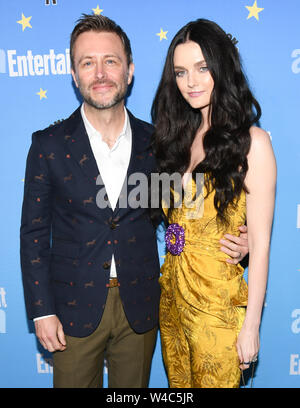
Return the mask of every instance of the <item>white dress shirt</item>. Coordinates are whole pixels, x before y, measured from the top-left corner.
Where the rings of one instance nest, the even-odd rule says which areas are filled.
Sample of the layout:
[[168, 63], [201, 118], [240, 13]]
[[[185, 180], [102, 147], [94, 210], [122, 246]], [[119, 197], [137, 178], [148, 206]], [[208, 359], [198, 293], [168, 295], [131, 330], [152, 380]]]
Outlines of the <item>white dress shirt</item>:
[[[126, 108], [124, 106], [125, 119], [123, 128], [113, 147], [111, 148], [103, 141], [100, 133], [91, 125], [86, 116], [84, 110], [84, 104], [81, 105], [81, 113], [93, 154], [95, 158], [100, 175], [105, 186], [107, 195], [113, 211], [114, 210], [120, 194], [126, 176], [131, 154], [132, 140], [132, 135], [130, 123]], [[110, 277], [117, 277], [114, 255], [112, 255], [110, 274]], [[36, 321], [53, 315], [39, 317], [34, 319]]]
[[[91, 125], [86, 116], [84, 110], [84, 103], [81, 107], [81, 113], [83, 120], [89, 139], [92, 150], [103, 182], [105, 186], [109, 201], [113, 210], [114, 210], [120, 194], [126, 176], [131, 154], [132, 138], [132, 134], [128, 114], [124, 106], [125, 119], [123, 128], [113, 147], [110, 149], [106, 142], [103, 141], [100, 133]], [[116, 268], [113, 254], [111, 264], [110, 277], [116, 277]]]

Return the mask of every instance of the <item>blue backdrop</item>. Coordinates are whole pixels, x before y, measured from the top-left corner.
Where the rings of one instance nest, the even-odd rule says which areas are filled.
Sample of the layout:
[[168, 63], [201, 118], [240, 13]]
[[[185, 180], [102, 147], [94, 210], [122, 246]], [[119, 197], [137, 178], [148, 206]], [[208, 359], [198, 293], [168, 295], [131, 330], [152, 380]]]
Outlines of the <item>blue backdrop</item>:
[[[0, 387], [52, 387], [51, 355], [44, 352], [36, 340], [31, 323], [27, 321], [24, 305], [19, 258], [19, 231], [25, 164], [32, 132], [46, 127], [58, 119], [66, 118], [79, 104], [73, 88], [69, 63], [69, 37], [76, 21], [82, 13], [101, 13], [113, 19], [121, 25], [131, 40], [136, 69], [133, 89], [126, 105], [138, 117], [150, 122], [150, 109], [170, 41], [181, 26], [194, 19], [202, 17], [214, 20], [238, 40], [238, 46], [249, 81], [263, 111], [261, 126], [270, 133], [278, 165], [277, 197], [271, 248], [269, 281], [261, 329], [261, 350], [254, 380], [254, 387], [281, 388], [300, 387], [300, 274], [299, 251], [300, 220], [299, 163], [300, 153], [299, 130], [300, 102], [300, 5], [299, 0], [209, 0], [154, 0], [150, 1], [130, 0], [37, 0], [33, 1], [13, 0], [1, 0], [0, 50], [1, 128], [1, 193], [0, 287]], [[150, 387], [168, 387], [162, 363], [160, 345], [158, 340], [152, 367]], [[158, 242], [162, 262], [163, 247]]]

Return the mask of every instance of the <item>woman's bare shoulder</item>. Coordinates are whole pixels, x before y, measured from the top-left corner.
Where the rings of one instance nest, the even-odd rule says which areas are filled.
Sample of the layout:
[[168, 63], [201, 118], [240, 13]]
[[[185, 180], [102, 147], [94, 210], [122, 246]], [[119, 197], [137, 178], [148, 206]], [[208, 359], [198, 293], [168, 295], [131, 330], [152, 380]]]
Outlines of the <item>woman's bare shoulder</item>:
[[259, 151], [267, 149], [268, 151], [271, 147], [271, 141], [269, 133], [262, 129], [258, 127], [254, 126], [253, 125], [250, 129], [251, 145], [249, 154]]

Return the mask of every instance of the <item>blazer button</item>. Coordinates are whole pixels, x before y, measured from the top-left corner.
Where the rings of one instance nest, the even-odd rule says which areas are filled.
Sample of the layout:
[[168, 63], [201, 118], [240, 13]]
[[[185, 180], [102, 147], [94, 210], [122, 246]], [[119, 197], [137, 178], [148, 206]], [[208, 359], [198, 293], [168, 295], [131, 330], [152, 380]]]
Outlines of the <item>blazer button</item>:
[[110, 262], [104, 262], [102, 266], [103, 266], [104, 269], [109, 269], [110, 267]]
[[110, 224], [110, 228], [113, 230], [115, 230], [117, 228], [117, 224], [114, 222], [113, 222]]

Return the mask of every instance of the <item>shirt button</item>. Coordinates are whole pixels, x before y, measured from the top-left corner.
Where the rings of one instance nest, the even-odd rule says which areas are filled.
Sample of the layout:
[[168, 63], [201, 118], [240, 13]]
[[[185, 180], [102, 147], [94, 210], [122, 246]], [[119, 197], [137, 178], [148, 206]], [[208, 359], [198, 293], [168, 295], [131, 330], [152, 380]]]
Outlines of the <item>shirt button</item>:
[[104, 269], [109, 269], [110, 265], [110, 262], [104, 262], [102, 266], [103, 266]]

